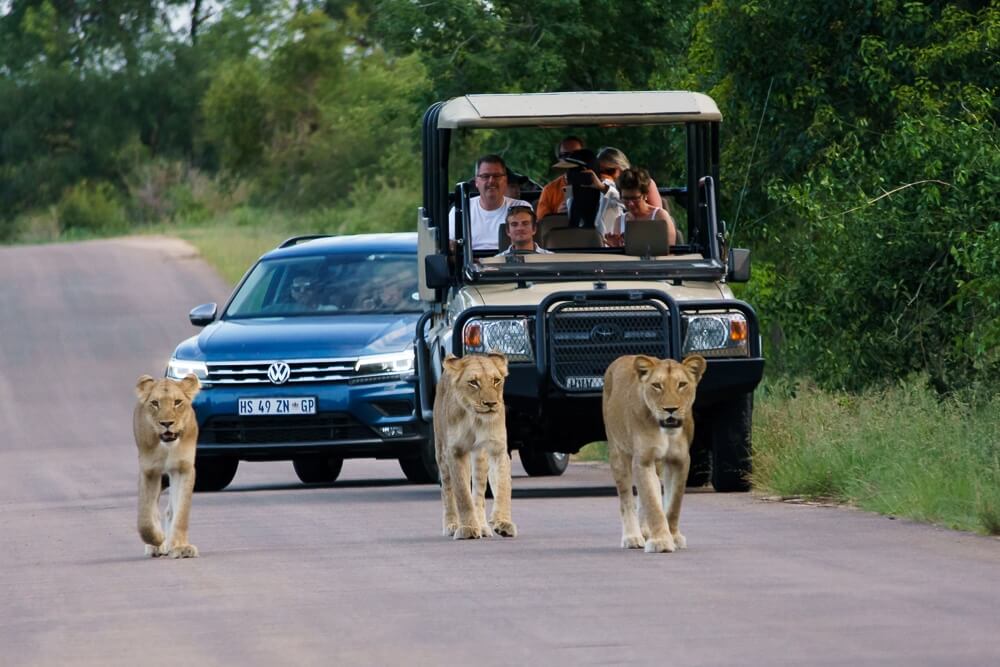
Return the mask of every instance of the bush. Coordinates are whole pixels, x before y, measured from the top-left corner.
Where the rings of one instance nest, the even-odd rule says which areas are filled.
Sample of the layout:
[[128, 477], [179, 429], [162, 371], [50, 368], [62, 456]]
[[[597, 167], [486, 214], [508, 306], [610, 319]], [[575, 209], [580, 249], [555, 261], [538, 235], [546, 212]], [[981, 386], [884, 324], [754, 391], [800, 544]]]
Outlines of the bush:
[[66, 191], [56, 208], [59, 227], [64, 232], [90, 234], [124, 232], [127, 228], [127, 221], [116, 191], [109, 183], [92, 184], [86, 181], [82, 181]]

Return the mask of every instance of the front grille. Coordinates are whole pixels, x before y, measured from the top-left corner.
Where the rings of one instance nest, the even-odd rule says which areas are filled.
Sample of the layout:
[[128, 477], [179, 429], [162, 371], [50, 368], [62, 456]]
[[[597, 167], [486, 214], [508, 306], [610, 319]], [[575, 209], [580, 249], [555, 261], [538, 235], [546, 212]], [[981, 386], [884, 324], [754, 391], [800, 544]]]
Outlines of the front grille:
[[372, 430], [347, 413], [322, 413], [315, 415], [268, 417], [245, 417], [219, 416], [210, 418], [200, 430], [199, 440], [206, 443], [229, 444], [259, 444], [334, 441], [372, 439], [376, 436]]
[[[345, 381], [365, 377], [355, 372], [356, 358], [292, 360], [285, 361], [290, 369], [286, 383]], [[273, 364], [282, 362], [272, 361], [247, 361], [207, 362], [208, 376], [204, 382], [214, 385], [239, 385], [272, 384], [267, 373]]]
[[665, 358], [670, 356], [669, 333], [669, 313], [663, 305], [654, 301], [641, 301], [624, 305], [619, 302], [567, 302], [556, 305], [548, 314], [549, 350], [552, 380], [564, 391], [593, 392], [602, 390], [604, 373], [613, 360], [623, 355], [642, 354]]

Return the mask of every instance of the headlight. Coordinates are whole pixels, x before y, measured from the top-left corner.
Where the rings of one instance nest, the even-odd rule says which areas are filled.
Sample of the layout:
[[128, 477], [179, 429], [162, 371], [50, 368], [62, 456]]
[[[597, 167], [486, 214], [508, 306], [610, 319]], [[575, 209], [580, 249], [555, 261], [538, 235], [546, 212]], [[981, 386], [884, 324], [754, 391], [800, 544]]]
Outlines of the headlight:
[[683, 345], [683, 355], [696, 353], [706, 356], [718, 357], [737, 356], [748, 356], [748, 326], [745, 316], [740, 313], [728, 313], [724, 314], [700, 315], [684, 316], [687, 324]]
[[189, 374], [193, 374], [201, 380], [206, 380], [208, 376], [208, 372], [206, 364], [200, 361], [191, 361], [171, 358], [168, 363], [166, 374], [167, 378], [181, 379]]
[[470, 319], [463, 328], [463, 348], [466, 353], [484, 354], [491, 352], [499, 352], [505, 354], [511, 362], [525, 361], [532, 362], [534, 358], [529, 332], [528, 318], [512, 318], [510, 319]]
[[401, 374], [413, 372], [414, 366], [414, 351], [410, 349], [401, 352], [360, 357], [355, 366], [355, 373], [359, 375], [390, 374]]

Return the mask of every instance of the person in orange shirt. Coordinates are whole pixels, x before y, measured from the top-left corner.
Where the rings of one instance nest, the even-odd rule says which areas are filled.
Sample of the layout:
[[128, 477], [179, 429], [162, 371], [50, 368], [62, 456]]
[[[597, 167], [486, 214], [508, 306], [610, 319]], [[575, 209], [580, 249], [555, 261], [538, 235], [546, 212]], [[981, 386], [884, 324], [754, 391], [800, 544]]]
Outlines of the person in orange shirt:
[[[536, 206], [536, 216], [539, 221], [549, 215], [566, 213], [565, 189], [567, 185], [565, 173], [546, 184], [542, 191]], [[556, 149], [557, 160], [561, 160], [571, 152], [583, 149], [584, 145], [582, 140], [575, 136], [567, 136], [558, 145]], [[649, 186], [648, 202], [655, 207], [662, 207], [662, 200], [655, 183], [651, 178]], [[629, 168], [626, 157], [626, 165], [612, 164], [609, 160], [608, 164], [601, 163], [599, 167], [608, 169], [610, 173], [620, 173], [621, 169]]]

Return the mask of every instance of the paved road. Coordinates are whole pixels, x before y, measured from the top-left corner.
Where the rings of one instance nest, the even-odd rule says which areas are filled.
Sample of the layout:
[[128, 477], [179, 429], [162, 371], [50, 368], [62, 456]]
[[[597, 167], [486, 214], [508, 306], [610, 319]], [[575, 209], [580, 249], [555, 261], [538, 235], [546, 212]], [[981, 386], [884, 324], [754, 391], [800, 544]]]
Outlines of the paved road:
[[0, 531], [6, 556], [0, 570], [0, 665], [573, 665], [666, 664], [705, 665], [1000, 665], [1000, 541], [841, 509], [766, 503], [742, 494], [689, 493], [682, 518], [691, 548], [668, 556], [618, 550], [617, 505], [606, 468], [575, 463], [560, 479], [530, 479], [515, 465], [513, 514], [522, 534], [516, 540], [450, 541], [440, 537], [437, 489], [404, 484], [394, 461], [348, 461], [341, 482], [320, 488], [302, 488], [288, 463], [244, 464], [230, 490], [195, 496], [190, 535], [203, 557], [188, 561], [145, 560], [134, 526], [136, 460], [129, 427], [135, 377], [160, 372], [174, 343], [194, 332], [185, 319], [190, 306], [222, 298], [228, 289], [185, 245], [164, 238], [0, 249]]

